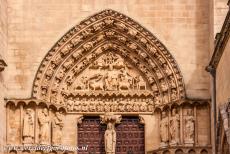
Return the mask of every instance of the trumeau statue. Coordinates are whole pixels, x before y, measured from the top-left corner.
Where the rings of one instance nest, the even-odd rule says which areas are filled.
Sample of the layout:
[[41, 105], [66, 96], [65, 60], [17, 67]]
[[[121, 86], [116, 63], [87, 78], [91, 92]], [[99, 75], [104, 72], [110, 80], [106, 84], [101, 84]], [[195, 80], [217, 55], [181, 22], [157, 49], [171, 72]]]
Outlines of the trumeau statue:
[[175, 145], [179, 144], [180, 132], [180, 117], [175, 108], [172, 109], [172, 114], [170, 120], [169, 131], [171, 140], [170, 143], [171, 145]]
[[40, 144], [49, 144], [50, 142], [49, 143], [50, 137], [50, 119], [48, 111], [47, 107], [46, 109], [45, 107], [39, 115], [38, 119], [40, 127]]
[[186, 115], [185, 118], [184, 134], [184, 137], [185, 143], [189, 144], [193, 144], [194, 142], [195, 125], [195, 120], [193, 114], [193, 110], [191, 109], [187, 109]]
[[63, 117], [64, 118], [62, 113], [61, 112], [57, 112], [56, 111], [55, 116], [52, 123], [52, 144], [55, 145], [59, 145], [61, 144], [62, 136], [62, 130], [64, 125], [63, 121]]
[[28, 108], [28, 109], [25, 110], [25, 112], [23, 120], [23, 143], [26, 144], [32, 144], [34, 139], [34, 129], [35, 123], [33, 110]]
[[169, 121], [168, 117], [165, 111], [163, 111], [162, 114], [162, 118], [160, 122], [160, 132], [161, 142], [161, 146], [163, 147], [168, 145], [169, 137], [168, 125]]
[[106, 129], [104, 137], [105, 143], [105, 150], [106, 154], [115, 154], [116, 144], [116, 131], [114, 129], [114, 124], [110, 123], [108, 123], [107, 126], [107, 131]]

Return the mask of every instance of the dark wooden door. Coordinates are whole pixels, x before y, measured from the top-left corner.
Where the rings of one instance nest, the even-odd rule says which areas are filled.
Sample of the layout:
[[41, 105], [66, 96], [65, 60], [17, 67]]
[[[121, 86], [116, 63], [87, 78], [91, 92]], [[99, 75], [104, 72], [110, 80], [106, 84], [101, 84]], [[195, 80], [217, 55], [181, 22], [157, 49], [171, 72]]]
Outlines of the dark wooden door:
[[78, 154], [105, 154], [104, 149], [104, 133], [106, 129], [106, 125], [101, 125], [100, 122], [100, 118], [98, 117], [85, 117], [82, 122], [82, 123], [78, 125], [78, 146], [80, 147], [83, 145], [88, 145], [88, 151], [79, 151]]
[[[144, 145], [144, 126], [140, 124], [139, 125], [139, 121], [138, 117], [122, 117], [122, 119], [121, 124], [117, 125], [116, 128], [117, 135], [116, 150], [116, 154], [144, 154], [145, 152]], [[104, 149], [104, 133], [106, 129], [106, 125], [102, 125], [101, 126], [99, 117], [85, 117], [82, 123], [83, 124], [78, 125], [78, 144], [79, 146], [84, 145], [88, 145], [88, 152], [80, 151], [79, 150], [79, 154], [105, 154]]]
[[117, 125], [116, 129], [117, 135], [117, 141], [116, 146], [117, 144], [116, 153], [119, 154], [127, 154], [129, 151], [130, 153], [131, 154], [143, 154], [145, 153], [144, 132], [144, 125], [140, 125], [138, 117], [122, 117], [122, 119], [121, 124]]

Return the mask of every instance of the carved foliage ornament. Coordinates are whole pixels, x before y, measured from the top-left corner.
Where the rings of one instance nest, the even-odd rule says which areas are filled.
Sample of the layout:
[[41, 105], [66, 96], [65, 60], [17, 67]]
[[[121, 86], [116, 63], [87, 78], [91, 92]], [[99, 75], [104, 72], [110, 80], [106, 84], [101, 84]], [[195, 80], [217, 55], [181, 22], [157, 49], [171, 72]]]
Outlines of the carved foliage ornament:
[[[184, 85], [182, 80], [182, 76], [174, 59], [161, 42], [147, 30], [131, 19], [124, 15], [112, 10], [106, 10], [96, 14], [83, 21], [78, 25], [74, 27], [62, 37], [48, 53], [40, 66], [34, 81], [32, 97], [52, 102], [52, 103], [65, 105], [63, 93], [72, 93], [73, 89], [77, 91], [93, 91], [101, 93], [108, 93], [112, 91], [116, 94], [122, 91], [127, 91], [130, 93], [137, 91], [151, 91], [155, 96], [159, 96], [157, 105], [161, 106], [173, 102], [175, 102], [185, 97]], [[89, 77], [87, 71], [92, 73]], [[77, 83], [81, 83], [76, 86], [72, 86]]]

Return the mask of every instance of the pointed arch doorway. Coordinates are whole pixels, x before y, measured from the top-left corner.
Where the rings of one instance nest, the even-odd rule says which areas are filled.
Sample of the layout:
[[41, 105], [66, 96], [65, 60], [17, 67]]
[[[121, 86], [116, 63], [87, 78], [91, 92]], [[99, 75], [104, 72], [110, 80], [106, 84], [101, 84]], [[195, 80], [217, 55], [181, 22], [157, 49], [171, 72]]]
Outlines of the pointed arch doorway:
[[[140, 123], [140, 120], [138, 116], [123, 116], [120, 124], [116, 125], [115, 129], [117, 134], [116, 149], [116, 154], [144, 154], [145, 150], [144, 125]], [[84, 117], [84, 118], [81, 123], [82, 124], [78, 124], [78, 146], [87, 145], [88, 149], [88, 151], [87, 152], [83, 151], [79, 151], [78, 154], [105, 154], [104, 139], [104, 134], [107, 126], [100, 123], [100, 118], [96, 116], [87, 116], [89, 117]]]

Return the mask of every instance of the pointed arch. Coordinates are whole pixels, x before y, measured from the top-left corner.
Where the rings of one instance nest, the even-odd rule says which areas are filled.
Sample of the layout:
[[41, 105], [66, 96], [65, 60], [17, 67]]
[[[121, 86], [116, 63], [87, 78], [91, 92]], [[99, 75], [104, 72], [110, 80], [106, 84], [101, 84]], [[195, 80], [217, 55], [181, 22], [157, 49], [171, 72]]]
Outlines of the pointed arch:
[[[86, 19], [71, 29], [52, 47], [43, 60], [38, 70], [33, 84], [32, 97], [54, 103], [61, 103], [54, 100], [60, 97], [58, 96], [64, 94], [69, 85], [70, 85], [75, 81], [79, 74], [89, 67], [95, 60], [103, 54], [110, 52], [118, 54], [126, 61], [127, 61], [140, 72], [150, 88], [148, 90], [143, 91], [143, 94], [151, 94], [155, 101], [155, 105], [162, 106], [169, 104], [176, 103], [185, 98], [185, 90], [182, 76], [174, 58], [173, 57], [166, 48], [154, 35], [130, 18], [122, 14], [112, 10], [105, 10]], [[111, 92], [102, 92], [104, 93], [112, 95]], [[117, 91], [112, 93], [116, 95]], [[123, 94], [126, 92], [118, 93], [119, 94]], [[140, 94], [139, 90], [136, 94]], [[131, 95], [136, 95], [135, 92]]]

